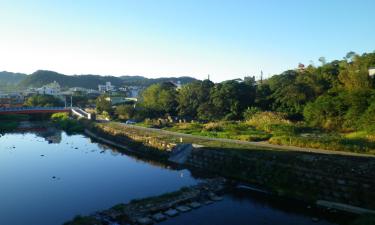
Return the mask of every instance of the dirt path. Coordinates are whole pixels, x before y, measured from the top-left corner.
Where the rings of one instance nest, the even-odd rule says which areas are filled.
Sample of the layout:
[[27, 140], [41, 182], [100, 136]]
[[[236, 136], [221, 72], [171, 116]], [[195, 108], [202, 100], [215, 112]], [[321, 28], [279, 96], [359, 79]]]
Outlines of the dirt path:
[[305, 148], [293, 146], [286, 146], [271, 144], [267, 142], [253, 142], [236, 140], [230, 139], [220, 138], [216, 138], [194, 135], [181, 133], [159, 129], [154, 128], [150, 128], [120, 123], [116, 123], [129, 128], [150, 132], [157, 133], [178, 137], [178, 138], [183, 137], [198, 139], [203, 140], [213, 141], [243, 145], [247, 145], [250, 147], [259, 147], [273, 149], [292, 151], [296, 151], [305, 152], [325, 154], [344, 155], [350, 156], [367, 157], [375, 157], [374, 155], [358, 153], [339, 151], [326, 150], [322, 149]]

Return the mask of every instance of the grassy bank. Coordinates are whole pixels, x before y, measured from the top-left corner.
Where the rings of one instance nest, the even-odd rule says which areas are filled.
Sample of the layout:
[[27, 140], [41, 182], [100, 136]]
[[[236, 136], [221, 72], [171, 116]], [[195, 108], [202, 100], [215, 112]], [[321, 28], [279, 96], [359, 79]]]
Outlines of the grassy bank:
[[163, 162], [167, 161], [168, 155], [167, 150], [173, 148], [173, 143], [168, 142], [165, 140], [161, 140], [148, 135], [142, 132], [136, 131], [138, 130], [128, 129], [116, 123], [97, 123], [89, 121], [83, 121], [84, 127], [94, 134], [102, 138], [109, 140], [127, 148], [119, 149], [119, 150], [152, 160], [156, 162]]
[[[375, 154], [375, 135], [364, 131], [348, 133], [340, 133], [332, 131], [327, 131], [309, 127], [302, 123], [295, 123], [282, 118], [275, 118], [275, 116], [266, 115], [267, 118], [255, 118], [249, 121], [224, 121], [205, 123], [168, 123], [161, 128], [165, 130], [188, 134], [207, 137], [231, 139], [245, 141], [266, 141], [272, 144], [308, 148], [323, 149], [337, 151], [341, 151], [371, 154]], [[151, 123], [140, 123], [139, 125], [145, 127], [152, 127]]]
[[209, 137], [218, 138], [223, 138], [239, 140], [246, 141], [259, 141], [268, 140], [271, 136], [271, 135], [261, 130], [258, 130], [252, 127], [240, 122], [222, 121], [224, 122], [213, 122], [204, 124], [200, 123], [179, 123], [175, 124], [171, 127], [164, 128], [167, 130], [184, 133], [195, 135], [205, 136]]
[[[172, 135], [166, 130], [143, 130], [142, 127], [137, 126], [133, 128], [125, 126], [119, 123], [112, 122], [108, 123], [98, 124], [98, 126], [105, 127], [109, 127], [113, 130], [118, 132], [122, 132], [126, 133], [130, 135], [142, 136], [151, 140], [155, 140], [156, 142], [163, 143], [169, 143], [175, 145], [181, 143], [192, 143], [205, 146], [206, 147], [214, 148], [235, 149], [243, 150], [245, 149], [249, 150], [254, 149], [272, 149], [268, 147], [254, 146], [253, 144], [245, 142], [243, 143], [230, 143], [218, 140], [212, 140], [208, 138], [210, 137], [198, 135], [194, 135], [184, 136], [184, 132], [179, 132], [183, 135], [175, 134], [177, 135]], [[271, 150], [277, 150], [276, 148]]]

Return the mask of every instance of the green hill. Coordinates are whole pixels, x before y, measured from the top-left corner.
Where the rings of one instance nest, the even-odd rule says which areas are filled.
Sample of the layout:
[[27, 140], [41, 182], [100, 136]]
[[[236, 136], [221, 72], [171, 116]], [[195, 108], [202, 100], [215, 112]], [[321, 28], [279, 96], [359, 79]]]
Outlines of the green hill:
[[22, 81], [22, 80], [26, 78], [27, 75], [26, 74], [18, 73], [14, 73], [5, 71], [1, 71], [3, 72], [0, 72], [0, 84], [10, 84], [12, 85], [17, 84]]
[[18, 73], [14, 73], [5, 71], [1, 71], [3, 72], [0, 72], [0, 91], [6, 91], [4, 92], [14, 91], [17, 87], [17, 86], [22, 80], [26, 78], [27, 75], [26, 74]]
[[187, 77], [175, 78], [177, 77], [165, 78], [150, 79], [140, 76], [127, 76], [117, 77], [111, 76], [89, 75], [75, 75], [71, 76], [62, 74], [56, 72], [43, 70], [39, 70], [25, 77], [18, 85], [23, 88], [32, 87], [40, 87], [44, 85], [55, 81], [59, 83], [62, 87], [66, 88], [73, 87], [82, 87], [86, 88], [97, 89], [99, 84], [105, 84], [105, 82], [110, 82], [115, 86], [119, 87], [127, 85], [148, 86], [155, 83], [166, 81], [171, 81], [176, 82], [180, 80], [182, 84], [191, 82], [197, 79]]

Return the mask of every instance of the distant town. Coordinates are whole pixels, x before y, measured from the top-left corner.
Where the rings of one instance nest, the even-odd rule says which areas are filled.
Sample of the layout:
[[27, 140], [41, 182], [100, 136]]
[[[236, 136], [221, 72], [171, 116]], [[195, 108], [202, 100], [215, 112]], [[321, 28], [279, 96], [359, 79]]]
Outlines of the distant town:
[[[28, 88], [24, 90], [20, 91], [9, 92], [5, 93], [0, 91], [0, 108], [4, 108], [21, 107], [25, 105], [25, 100], [29, 97], [37, 95], [48, 95], [53, 96], [59, 99], [64, 102], [66, 107], [72, 105], [71, 98], [73, 96], [84, 96], [90, 99], [95, 99], [101, 95], [106, 95], [105, 99], [109, 102], [114, 105], [121, 104], [131, 101], [137, 101], [140, 94], [146, 87], [144, 86], [130, 86], [118, 87], [114, 85], [108, 81], [103, 84], [99, 84], [97, 89], [91, 89], [80, 87], [62, 88], [58, 82], [54, 81], [54, 82], [44, 85], [38, 88]], [[175, 83], [171, 81], [169, 83], [175, 86], [177, 89], [181, 87], [181, 82], [179, 81]], [[94, 107], [96, 105], [91, 105]]]

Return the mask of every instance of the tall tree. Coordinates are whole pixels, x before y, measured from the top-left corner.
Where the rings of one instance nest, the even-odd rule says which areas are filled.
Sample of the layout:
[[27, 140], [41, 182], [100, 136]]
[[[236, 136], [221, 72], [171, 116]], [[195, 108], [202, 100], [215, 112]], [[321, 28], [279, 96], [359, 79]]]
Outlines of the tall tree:
[[153, 115], [149, 116], [162, 116], [165, 114], [170, 114], [172, 115], [176, 113], [177, 105], [177, 99], [176, 101], [177, 95], [176, 86], [170, 82], [161, 83], [152, 85], [143, 91], [141, 101], [141, 105], [146, 109]]
[[198, 114], [198, 108], [202, 105], [208, 102], [210, 98], [210, 93], [211, 89], [214, 85], [214, 83], [208, 80], [202, 81], [196, 81], [189, 84], [185, 85], [179, 90], [178, 95], [178, 111], [179, 115], [192, 118], [197, 118]]

